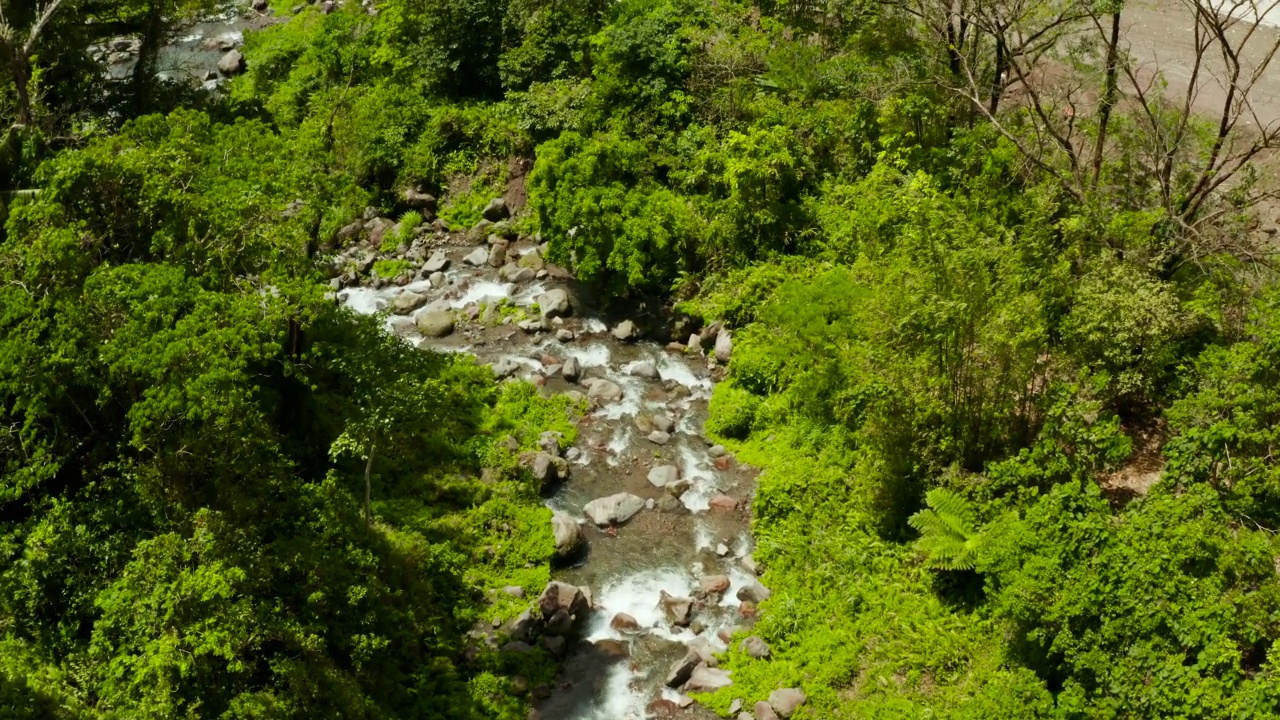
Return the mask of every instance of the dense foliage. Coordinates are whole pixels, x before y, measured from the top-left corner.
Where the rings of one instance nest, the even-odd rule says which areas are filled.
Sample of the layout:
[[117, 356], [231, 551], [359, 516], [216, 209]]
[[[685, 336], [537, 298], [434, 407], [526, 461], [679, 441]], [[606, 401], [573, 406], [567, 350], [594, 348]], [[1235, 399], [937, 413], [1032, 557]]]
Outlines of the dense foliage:
[[[550, 242], [553, 257], [621, 304], [644, 292], [675, 297], [679, 312], [733, 328], [734, 353], [705, 429], [763, 471], [752, 515], [765, 584], [773, 589], [756, 629], [774, 650], [767, 662], [730, 648], [733, 690], [701, 698], [719, 710], [788, 685], [807, 692], [806, 717], [1262, 718], [1280, 715], [1280, 678], [1269, 654], [1280, 633], [1280, 472], [1274, 451], [1280, 408], [1280, 296], [1256, 228], [1260, 185], [1245, 141], [1160, 96], [1116, 102], [1126, 62], [1104, 30], [1125, 11], [1121, 3], [975, 3], [972, 25], [947, 3], [755, 2], [732, 0], [383, 0], [372, 14], [354, 2], [309, 6], [246, 39], [248, 71], [219, 96], [161, 92], [147, 75], [117, 88], [84, 52], [118, 26], [135, 33], [150, 12], [198, 9], [199, 3], [70, 2], [84, 22], [56, 16], [31, 57], [14, 53], [36, 13], [9, 11], [1, 111], [11, 121], [0, 164], [5, 193], [6, 223], [0, 253], [0, 462], [0, 717], [521, 717], [523, 700], [508, 691], [506, 675], [546, 676], [540, 656], [516, 669], [492, 657], [458, 663], [486, 588], [545, 584], [551, 545], [545, 510], [496, 438], [511, 433], [527, 448], [546, 425], [570, 432], [566, 407], [519, 385], [500, 389], [469, 363], [408, 349], [325, 299], [317, 266], [341, 226], [370, 204], [397, 215], [407, 187], [438, 194], [445, 222], [467, 227], [508, 183], [528, 190], [529, 211], [515, 221]], [[1089, 87], [1090, 101], [1053, 105], [1055, 81]], [[363, 469], [373, 458], [373, 520], [362, 516]], [[1023, 73], [1032, 56], [1058, 64]]]

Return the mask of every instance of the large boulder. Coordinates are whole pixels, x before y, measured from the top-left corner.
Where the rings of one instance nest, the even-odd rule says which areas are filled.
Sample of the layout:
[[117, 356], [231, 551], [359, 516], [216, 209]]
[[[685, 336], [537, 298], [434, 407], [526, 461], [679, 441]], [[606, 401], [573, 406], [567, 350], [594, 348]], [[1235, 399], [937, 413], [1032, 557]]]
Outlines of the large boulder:
[[700, 589], [704, 592], [710, 594], [722, 594], [729, 589], [731, 582], [728, 576], [723, 574], [704, 576], [700, 581]]
[[538, 599], [538, 607], [546, 626], [546, 633], [554, 635], [565, 635], [579, 631], [590, 613], [592, 602], [588, 591], [584, 588], [557, 581], [551, 581]]
[[534, 456], [530, 465], [530, 469], [535, 479], [544, 484], [554, 481], [558, 475], [552, 456], [545, 452], [538, 452]]
[[423, 264], [423, 270], [427, 275], [442, 271], [448, 268], [450, 261], [443, 250], [435, 250], [432, 254]]
[[649, 379], [658, 379], [659, 375], [658, 370], [652, 361], [641, 361], [631, 367], [629, 373], [634, 376]]
[[648, 474], [648, 481], [656, 487], [662, 488], [679, 479], [679, 471], [677, 467], [672, 465], [663, 465], [652, 468]]
[[669, 622], [675, 626], [686, 627], [692, 622], [693, 599], [674, 596], [663, 590], [660, 594], [659, 604]]
[[510, 217], [510, 212], [506, 202], [503, 198], [494, 198], [488, 204], [481, 213], [484, 219], [494, 223], [504, 220]]
[[699, 664], [692, 673], [690, 678], [685, 684], [684, 688], [686, 692], [713, 692], [732, 685], [732, 681], [728, 671]]
[[630, 320], [625, 320], [615, 327], [612, 331], [613, 336], [620, 341], [629, 341], [636, 340], [639, 336], [639, 332], [638, 328], [634, 322]]
[[230, 76], [238, 74], [244, 71], [245, 67], [245, 59], [240, 51], [233, 49], [223, 55], [218, 64], [218, 70], [225, 76]]
[[688, 653], [682, 658], [676, 661], [671, 667], [665, 681], [666, 686], [672, 688], [678, 688], [687, 683], [698, 665], [698, 657], [692, 653]]
[[547, 319], [568, 316], [571, 312], [571, 307], [567, 291], [561, 288], [554, 288], [538, 296], [535, 301], [538, 305], [543, 317]]
[[588, 399], [602, 404], [607, 403], [616, 402], [622, 399], [623, 395], [622, 388], [616, 384], [607, 380], [599, 379], [592, 383], [588, 391]]
[[396, 315], [401, 315], [408, 314], [420, 307], [427, 302], [427, 296], [410, 291], [404, 291], [392, 298], [389, 304], [391, 312]]
[[626, 613], [618, 613], [610, 620], [610, 628], [618, 632], [629, 634], [642, 632], [642, 628], [634, 617]]
[[564, 362], [561, 369], [561, 375], [568, 381], [572, 382], [578, 380], [581, 374], [581, 366], [579, 361], [576, 357], [570, 356]]
[[453, 333], [454, 323], [453, 313], [446, 311], [431, 311], [427, 312], [420, 312], [415, 318], [416, 325], [420, 333], [425, 337], [443, 337]]
[[803, 692], [795, 688], [785, 688], [772, 691], [767, 702], [780, 718], [790, 718], [807, 699]]
[[554, 512], [552, 519], [552, 527], [555, 544], [556, 555], [560, 557], [566, 557], [573, 554], [581, 547], [583, 540], [581, 528], [576, 519], [566, 513]]
[[732, 349], [732, 342], [730, 334], [727, 330], [722, 330], [716, 337], [714, 349], [714, 355], [717, 361], [725, 364], [730, 361]]
[[591, 521], [600, 526], [618, 525], [624, 523], [645, 507], [645, 500], [633, 494], [623, 492], [589, 501], [584, 507], [584, 513]]
[[424, 192], [419, 188], [408, 188], [403, 192], [402, 197], [405, 204], [410, 207], [421, 210], [425, 210], [431, 213], [435, 212], [437, 208], [437, 199], [433, 196]]
[[477, 247], [469, 254], [464, 258], [464, 262], [474, 266], [481, 266], [486, 264], [489, 258], [489, 251], [484, 247]]

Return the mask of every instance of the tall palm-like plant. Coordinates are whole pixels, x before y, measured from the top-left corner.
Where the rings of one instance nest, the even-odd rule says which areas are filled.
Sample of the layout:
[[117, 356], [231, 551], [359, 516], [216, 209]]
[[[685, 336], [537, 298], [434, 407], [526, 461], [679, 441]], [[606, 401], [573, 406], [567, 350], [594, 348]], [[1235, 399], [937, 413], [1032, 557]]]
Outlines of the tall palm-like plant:
[[925, 496], [929, 509], [919, 511], [908, 519], [908, 523], [921, 534], [915, 546], [926, 554], [928, 564], [932, 569], [949, 570], [972, 570], [981, 544], [981, 533], [976, 529], [973, 509], [965, 498], [945, 488], [939, 488], [931, 491]]

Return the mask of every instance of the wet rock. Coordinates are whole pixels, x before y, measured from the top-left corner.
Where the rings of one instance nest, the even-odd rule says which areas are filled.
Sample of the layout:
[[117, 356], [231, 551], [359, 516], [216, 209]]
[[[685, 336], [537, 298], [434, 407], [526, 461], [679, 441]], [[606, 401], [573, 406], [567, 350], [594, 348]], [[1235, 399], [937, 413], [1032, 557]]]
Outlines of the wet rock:
[[671, 700], [663, 698], [658, 698], [647, 704], [645, 708], [645, 717], [650, 718], [672, 718], [681, 709], [677, 703]]
[[600, 526], [616, 525], [624, 523], [645, 507], [644, 499], [632, 494], [624, 492], [590, 501], [584, 507], [584, 513], [591, 521]]
[[715, 548], [715, 552], [717, 556], [722, 557], [726, 557], [730, 552], [730, 550], [726, 544], [722, 543], [718, 543]]
[[647, 361], [643, 361], [633, 365], [629, 372], [633, 376], [649, 379], [659, 379], [659, 374], [654, 363]]
[[473, 266], [479, 267], [487, 263], [489, 256], [488, 249], [479, 246], [464, 258], [464, 262]]
[[652, 468], [648, 474], [648, 481], [656, 487], [663, 488], [679, 479], [679, 471], [677, 467], [672, 465], [663, 465]]
[[427, 296], [408, 291], [399, 294], [392, 298], [389, 304], [390, 309], [393, 314], [400, 315], [408, 314], [420, 307], [427, 302]]
[[562, 328], [556, 331], [556, 339], [561, 343], [572, 342], [575, 338], [575, 334], [570, 330]]
[[672, 432], [674, 428], [674, 422], [667, 414], [660, 413], [653, 416], [652, 420], [655, 428], [660, 431], [668, 433]]
[[753, 574], [759, 575], [760, 574], [758, 566], [752, 554], [748, 553], [739, 560], [744, 568]]
[[510, 212], [506, 202], [503, 198], [494, 198], [488, 204], [481, 213], [484, 219], [494, 223], [504, 220], [510, 217]]
[[744, 639], [740, 645], [741, 650], [753, 658], [758, 659], [768, 659], [771, 655], [771, 650], [767, 643], [757, 636], [751, 636]]
[[795, 688], [785, 688], [771, 692], [768, 699], [768, 704], [780, 718], [786, 719], [791, 717], [796, 711], [807, 699], [803, 692]]
[[757, 720], [778, 720], [778, 716], [768, 702], [760, 701], [755, 704], [753, 710]]
[[685, 692], [713, 692], [732, 685], [732, 681], [729, 672], [718, 668], [712, 668], [700, 664], [694, 671], [684, 687]]
[[621, 641], [609, 639], [602, 639], [594, 642], [593, 644], [599, 653], [607, 660], [618, 660], [626, 658], [630, 655], [627, 645]]
[[691, 482], [687, 479], [678, 479], [674, 481], [667, 483], [664, 488], [666, 492], [670, 497], [679, 498], [691, 488]]
[[554, 288], [538, 296], [535, 300], [539, 307], [541, 313], [544, 318], [565, 317], [571, 313], [571, 307], [567, 291], [562, 288]]
[[574, 517], [562, 512], [554, 512], [552, 519], [552, 528], [555, 541], [555, 551], [557, 556], [564, 557], [571, 555], [579, 549], [584, 541], [580, 525]]
[[733, 636], [739, 628], [736, 626], [731, 626], [720, 629], [717, 633], [717, 638], [727, 645], [732, 641]]
[[733, 512], [737, 510], [737, 501], [729, 495], [719, 494], [709, 500], [710, 511]]
[[219, 61], [217, 66], [219, 71], [225, 76], [237, 75], [245, 70], [245, 60], [243, 55], [237, 50], [233, 49], [226, 53]]
[[625, 320], [618, 325], [613, 329], [612, 334], [615, 338], [621, 341], [632, 341], [638, 339], [639, 335], [639, 331], [635, 323], [629, 320]]
[[454, 328], [454, 320], [451, 312], [443, 311], [420, 312], [415, 318], [418, 330], [424, 336], [430, 338], [444, 337], [452, 333]]
[[571, 356], [564, 361], [561, 370], [561, 375], [568, 381], [575, 381], [581, 376], [581, 369], [580, 364], [577, 358]]
[[739, 613], [740, 617], [749, 619], [757, 617], [758, 611], [756, 603], [749, 601], [743, 601], [739, 606]]
[[640, 433], [647, 435], [656, 430], [651, 418], [646, 415], [638, 415], [633, 419], [633, 424]]
[[681, 709], [686, 709], [692, 706], [696, 702], [690, 697], [681, 693], [676, 700], [677, 707]]
[[624, 613], [618, 613], [610, 620], [610, 628], [617, 632], [626, 633], [637, 633], [643, 631], [637, 620], [631, 615]]
[[672, 495], [665, 495], [657, 500], [655, 507], [662, 512], [674, 514], [681, 514], [688, 511], [686, 507], [682, 504], [678, 498]]
[[717, 361], [723, 363], [728, 363], [731, 357], [732, 347], [731, 337], [727, 330], [722, 330], [716, 337], [714, 349], [714, 355]]
[[402, 337], [406, 336], [416, 330], [416, 324], [411, 318], [404, 316], [393, 316], [389, 321], [392, 332], [396, 335]]
[[652, 442], [659, 445], [666, 445], [671, 439], [671, 434], [659, 430], [655, 430], [648, 435], [648, 439]]
[[709, 639], [703, 636], [698, 636], [688, 643], [688, 655], [696, 658], [699, 663], [704, 664], [709, 667], [718, 667], [718, 661], [716, 658]]
[[722, 445], [717, 444], [709, 447], [708, 453], [711, 457], [715, 458], [724, 457], [727, 453], [726, 448]]
[[430, 274], [428, 279], [433, 288], [439, 288], [444, 287], [447, 282], [447, 278], [445, 274], [437, 271]]
[[669, 622], [675, 626], [686, 627], [690, 624], [692, 617], [693, 603], [692, 599], [674, 596], [663, 590], [660, 595], [659, 604]]
[[713, 459], [713, 466], [718, 470], [724, 471], [729, 470], [732, 466], [732, 456], [727, 455]]
[[440, 250], [436, 250], [432, 254], [423, 264], [423, 271], [429, 274], [443, 271], [448, 268], [450, 261], [444, 252]]
[[665, 681], [666, 686], [672, 688], [678, 688], [688, 682], [698, 665], [698, 659], [694, 654], [690, 653], [684, 657], [674, 662], [670, 668]]
[[700, 581], [700, 587], [703, 592], [714, 594], [722, 594], [728, 590], [730, 586], [730, 580], [727, 575], [720, 574], [703, 577]]
[[409, 207], [420, 210], [425, 210], [431, 213], [435, 213], [437, 206], [437, 199], [433, 196], [422, 191], [421, 188], [407, 188], [402, 194], [403, 202]]
[[740, 601], [749, 601], [757, 604], [767, 599], [771, 596], [771, 591], [757, 581], [742, 587], [737, 591], [736, 596]]
[[622, 399], [623, 395], [622, 388], [616, 384], [608, 380], [598, 379], [590, 385], [587, 395], [589, 399], [602, 404], [616, 402]]

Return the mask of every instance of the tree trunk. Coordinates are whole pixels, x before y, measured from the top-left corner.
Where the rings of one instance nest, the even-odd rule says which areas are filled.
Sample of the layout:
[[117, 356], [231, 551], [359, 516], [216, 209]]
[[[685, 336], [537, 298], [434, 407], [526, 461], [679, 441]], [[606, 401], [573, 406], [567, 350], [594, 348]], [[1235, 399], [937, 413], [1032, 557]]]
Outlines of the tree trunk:
[[1108, 39], [1103, 94], [1099, 109], [1099, 121], [1092, 162], [1092, 187], [1096, 189], [1099, 181], [1110, 116], [1118, 95], [1117, 79], [1118, 49], [1121, 13], [1119, 7], [1111, 15], [1110, 35]]
[[155, 85], [158, 68], [159, 53], [167, 33], [167, 24], [163, 15], [163, 4], [157, 0], [151, 0], [140, 32], [141, 38], [137, 59], [130, 81], [130, 91], [135, 114], [142, 115], [151, 109], [151, 94]]
[[364, 506], [364, 511], [367, 530], [371, 529], [371, 469], [373, 461], [375, 446], [371, 444], [366, 464], [364, 477], [365, 483]]

